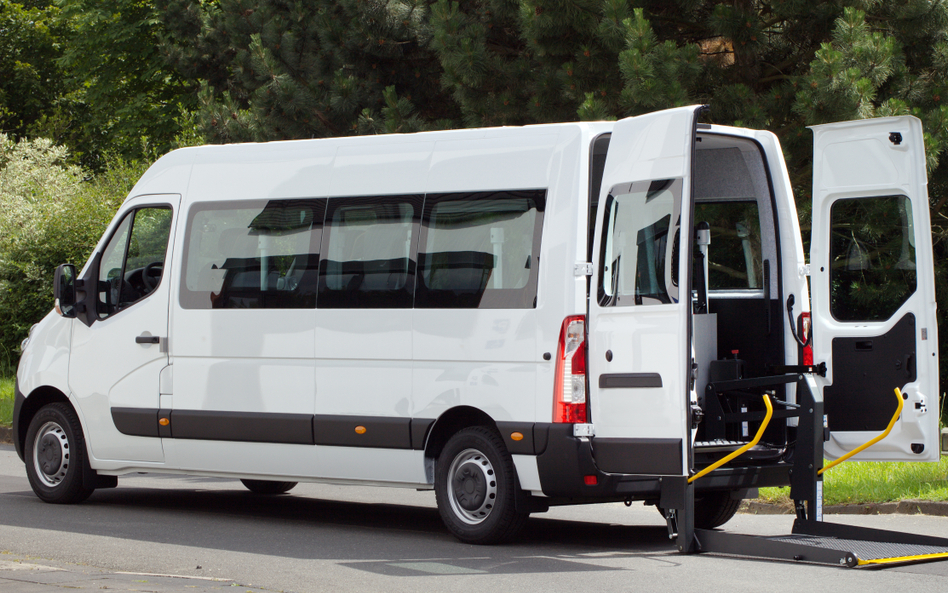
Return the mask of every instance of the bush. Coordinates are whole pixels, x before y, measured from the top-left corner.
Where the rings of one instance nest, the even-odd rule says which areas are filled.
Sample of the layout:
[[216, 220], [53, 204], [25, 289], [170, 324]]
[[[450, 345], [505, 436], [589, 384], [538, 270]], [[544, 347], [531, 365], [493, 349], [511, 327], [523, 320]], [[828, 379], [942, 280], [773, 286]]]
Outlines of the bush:
[[43, 317], [52, 307], [52, 281], [55, 268], [61, 263], [74, 263], [79, 267], [85, 262], [112, 216], [146, 166], [114, 158], [103, 174], [87, 180], [82, 169], [69, 163], [68, 150], [45, 139], [14, 141], [0, 133], [0, 358], [10, 359], [18, 355], [19, 345], [31, 326]]

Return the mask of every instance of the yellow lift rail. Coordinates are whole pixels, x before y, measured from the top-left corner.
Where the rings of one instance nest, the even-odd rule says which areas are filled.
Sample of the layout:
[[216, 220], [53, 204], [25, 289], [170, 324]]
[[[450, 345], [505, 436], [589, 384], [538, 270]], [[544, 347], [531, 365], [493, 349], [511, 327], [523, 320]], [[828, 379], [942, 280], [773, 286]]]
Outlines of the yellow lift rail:
[[900, 390], [897, 386], [894, 390], [898, 400], [897, 409], [884, 432], [864, 444], [845, 454], [818, 470], [817, 475], [821, 475], [827, 470], [850, 458], [885, 438], [891, 432], [903, 409], [903, 397]]
[[688, 479], [689, 484], [709, 473], [738, 457], [750, 449], [757, 445], [765, 431], [773, 415], [773, 407], [770, 398], [768, 394], [764, 394], [763, 398], [766, 408], [766, 415], [753, 440], [743, 446], [737, 450], [707, 467]]

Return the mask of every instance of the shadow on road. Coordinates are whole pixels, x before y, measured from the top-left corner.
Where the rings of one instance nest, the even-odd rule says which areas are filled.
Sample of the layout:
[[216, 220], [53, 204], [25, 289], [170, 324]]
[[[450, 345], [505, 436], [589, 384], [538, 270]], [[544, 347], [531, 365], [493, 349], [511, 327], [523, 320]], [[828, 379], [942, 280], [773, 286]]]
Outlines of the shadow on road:
[[446, 532], [436, 509], [385, 503], [360, 503], [290, 495], [268, 497], [237, 490], [205, 490], [197, 491], [122, 487], [98, 492], [81, 505], [61, 506], [42, 503], [30, 491], [0, 493], [0, 524], [126, 539], [304, 559], [333, 559], [362, 570], [393, 575], [427, 572], [442, 574], [549, 572], [611, 569], [582, 562], [583, 558], [666, 556], [673, 563], [675, 554], [664, 527], [611, 525], [599, 523], [545, 519], [542, 515], [533, 516], [516, 542], [499, 546], [473, 546], [460, 543]]

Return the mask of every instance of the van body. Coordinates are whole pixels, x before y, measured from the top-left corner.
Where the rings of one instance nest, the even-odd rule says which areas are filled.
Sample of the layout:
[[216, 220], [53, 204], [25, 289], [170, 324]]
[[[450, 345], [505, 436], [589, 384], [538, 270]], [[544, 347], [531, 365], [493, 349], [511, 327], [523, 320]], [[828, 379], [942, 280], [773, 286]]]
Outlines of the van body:
[[[699, 123], [697, 105], [614, 121], [185, 148], [160, 158], [136, 184], [82, 270], [61, 265], [56, 278], [57, 308], [34, 327], [24, 345], [17, 376], [13, 435], [35, 493], [48, 502], [76, 502], [132, 471], [240, 478], [253, 492], [280, 493], [304, 481], [434, 489], [447, 527], [464, 542], [487, 543], [511, 537], [529, 514], [560, 504], [640, 500], [663, 507], [678, 500], [662, 483], [680, 483], [758, 438], [746, 453], [692, 481], [695, 525], [713, 527], [726, 521], [755, 487], [787, 485], [803, 416], [793, 412], [802, 393], [824, 405], [822, 438], [826, 458], [837, 458], [884, 430], [896, 409], [895, 386], [905, 401], [891, 434], [855, 459], [932, 461], [938, 459], [938, 358], [930, 222], [921, 124], [912, 116], [815, 126], [811, 255], [807, 264], [789, 176], [775, 134]], [[765, 425], [765, 407], [778, 408]]]

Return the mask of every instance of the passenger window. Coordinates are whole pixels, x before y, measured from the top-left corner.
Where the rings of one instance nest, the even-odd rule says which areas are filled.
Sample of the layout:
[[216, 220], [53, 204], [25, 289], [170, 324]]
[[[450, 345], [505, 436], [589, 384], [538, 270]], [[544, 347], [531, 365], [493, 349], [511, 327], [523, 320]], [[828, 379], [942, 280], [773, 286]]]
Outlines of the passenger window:
[[97, 310], [99, 318], [105, 318], [144, 298], [155, 290], [161, 280], [172, 219], [172, 210], [168, 207], [147, 207], [138, 209], [126, 215], [104, 249], [99, 268]]
[[709, 290], [746, 289], [760, 289], [763, 285], [763, 260], [761, 246], [760, 222], [757, 203], [753, 201], [728, 201], [724, 202], [698, 202], [695, 207], [695, 223], [706, 222], [710, 225], [711, 243], [708, 248]]
[[188, 309], [217, 309], [250, 308], [266, 309], [315, 307], [317, 294], [319, 249], [325, 200], [305, 199], [236, 202], [200, 203], [190, 209], [185, 241], [183, 280], [180, 298], [182, 307]]
[[677, 275], [681, 185], [680, 179], [622, 184], [612, 189], [605, 204], [606, 214], [603, 239], [601, 243], [598, 301], [601, 306], [620, 306], [666, 304], [678, 302], [679, 294]]
[[535, 308], [537, 277], [536, 255], [538, 251], [546, 193], [541, 190], [526, 191], [486, 192], [474, 194], [447, 194], [427, 196], [419, 256], [420, 276], [415, 301], [416, 308]]
[[916, 271], [914, 230], [912, 222], [912, 204], [906, 196], [887, 196], [883, 197], [839, 200], [831, 206], [830, 277], [830, 309], [835, 318], [842, 321], [888, 320], [916, 290]]
[[422, 200], [422, 196], [395, 197], [331, 199], [326, 218], [326, 234], [319, 281], [319, 308], [411, 308], [414, 284], [415, 262], [411, 259], [414, 224]]

